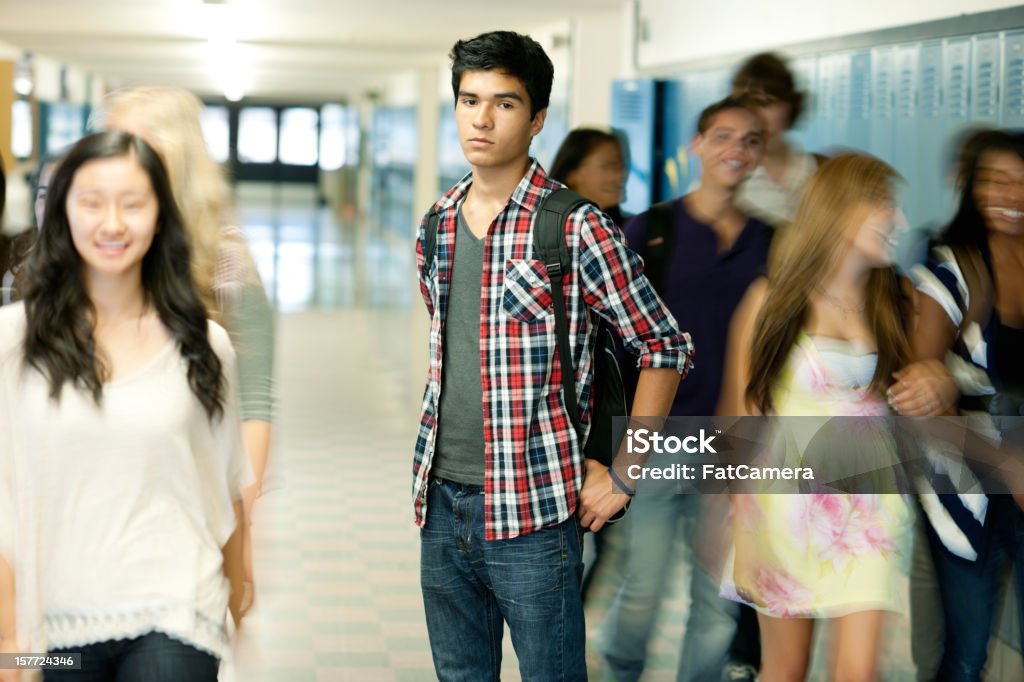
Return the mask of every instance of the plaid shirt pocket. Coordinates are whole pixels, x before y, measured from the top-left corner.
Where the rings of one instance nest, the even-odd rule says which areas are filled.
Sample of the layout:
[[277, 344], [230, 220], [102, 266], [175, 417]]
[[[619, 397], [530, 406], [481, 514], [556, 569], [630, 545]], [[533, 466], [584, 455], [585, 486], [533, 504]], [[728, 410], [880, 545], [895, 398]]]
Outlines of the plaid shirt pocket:
[[506, 264], [502, 296], [502, 307], [505, 314], [526, 323], [541, 321], [551, 315], [552, 301], [551, 285], [543, 263], [538, 260], [508, 260]]

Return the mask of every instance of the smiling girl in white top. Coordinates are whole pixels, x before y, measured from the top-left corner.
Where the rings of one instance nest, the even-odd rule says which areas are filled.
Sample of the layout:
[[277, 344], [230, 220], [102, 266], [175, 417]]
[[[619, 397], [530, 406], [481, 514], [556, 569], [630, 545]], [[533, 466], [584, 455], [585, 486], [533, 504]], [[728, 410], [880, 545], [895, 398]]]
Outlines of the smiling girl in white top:
[[227, 652], [227, 608], [238, 623], [242, 592], [241, 543], [239, 534], [241, 487], [252, 477], [242, 445], [233, 351], [225, 330], [209, 321], [192, 281], [187, 240], [161, 160], [143, 140], [125, 133], [109, 132], [85, 137], [70, 151], [53, 178], [40, 237], [29, 265], [29, 289], [24, 302], [0, 310], [0, 650], [83, 652], [81, 671], [46, 671], [45, 680], [107, 679], [160, 681], [217, 679], [218, 660]]

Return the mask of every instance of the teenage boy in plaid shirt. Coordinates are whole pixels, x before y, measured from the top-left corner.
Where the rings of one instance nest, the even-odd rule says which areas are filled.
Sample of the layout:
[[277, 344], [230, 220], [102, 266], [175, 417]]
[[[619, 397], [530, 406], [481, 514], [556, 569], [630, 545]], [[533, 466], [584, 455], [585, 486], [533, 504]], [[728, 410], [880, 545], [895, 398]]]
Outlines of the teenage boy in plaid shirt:
[[[642, 368], [632, 413], [655, 417], [667, 414], [679, 381], [689, 368], [692, 345], [642, 274], [641, 260], [625, 247], [621, 231], [592, 204], [575, 209], [566, 223], [566, 245], [572, 261], [561, 292], [553, 292], [544, 266], [533, 251], [532, 230], [539, 202], [558, 186], [529, 155], [530, 141], [544, 126], [554, 68], [541, 46], [527, 36], [501, 30], [456, 43], [452, 51], [452, 80], [459, 140], [472, 171], [432, 207], [439, 218], [434, 256], [424, 265], [425, 216], [417, 246], [421, 290], [430, 318], [430, 363], [414, 463], [415, 520], [421, 527], [421, 584], [436, 673], [441, 680], [499, 679], [503, 623], [508, 623], [523, 680], [586, 679], [584, 618], [580, 595], [582, 531], [597, 530], [627, 503], [630, 485], [598, 462], [585, 458], [565, 406], [561, 372], [574, 370], [582, 422], [588, 426], [597, 316], [612, 323]], [[558, 358], [552, 295], [565, 295], [573, 364]]]

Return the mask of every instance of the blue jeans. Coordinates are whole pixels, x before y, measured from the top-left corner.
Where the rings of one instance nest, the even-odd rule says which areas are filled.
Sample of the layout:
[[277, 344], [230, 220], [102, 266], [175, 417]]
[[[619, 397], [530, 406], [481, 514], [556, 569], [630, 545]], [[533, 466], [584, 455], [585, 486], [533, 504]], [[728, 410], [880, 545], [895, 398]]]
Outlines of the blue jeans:
[[[691, 599], [679, 668], [677, 675], [678, 682], [719, 682], [723, 677], [723, 672], [730, 659], [731, 649], [736, 641], [737, 627], [740, 620], [741, 604], [719, 597], [719, 585], [697, 561], [692, 561]], [[752, 634], [755, 648], [759, 630], [754, 626]]]
[[428, 515], [421, 533], [421, 582], [430, 644], [436, 673], [441, 682], [499, 680], [504, 622], [508, 624], [523, 680], [586, 680], [584, 615], [580, 596], [582, 531], [574, 517], [558, 525], [506, 540], [485, 540], [483, 487], [432, 479], [428, 489]]
[[1024, 649], [1024, 605], [1021, 601], [1024, 590], [1024, 515], [1008, 495], [995, 495], [990, 498], [986, 527], [987, 545], [976, 562], [964, 560], [952, 554], [946, 549], [929, 525], [929, 530], [937, 579], [940, 587], [945, 624], [945, 646], [937, 678], [943, 681], [979, 681], [987, 659], [989, 641], [1006, 561], [1012, 561], [1018, 599], [1017, 609], [1022, 635], [1021, 649]]
[[44, 682], [180, 682], [184, 680], [191, 682], [216, 682], [218, 676], [219, 660], [210, 654], [178, 641], [158, 632], [154, 632], [137, 638], [108, 641], [85, 646], [52, 651], [54, 655], [65, 653], [81, 653], [82, 666], [80, 670], [44, 670]]
[[692, 522], [697, 495], [673, 495], [647, 492], [642, 484], [633, 500], [626, 522], [628, 539], [625, 578], [607, 616], [601, 649], [611, 677], [618, 682], [631, 682], [640, 678], [645, 666], [648, 642], [658, 617], [665, 594], [673, 551], [686, 534], [684, 527], [686, 521]]
[[[610, 677], [618, 682], [631, 682], [640, 678], [645, 666], [648, 642], [664, 599], [675, 546], [678, 541], [690, 542], [697, 521], [700, 496], [695, 494], [668, 494], [664, 491], [648, 492], [641, 484], [627, 517], [629, 539], [626, 578], [610, 610], [605, 628], [602, 649]], [[718, 681], [729, 658], [729, 652], [736, 629], [739, 606], [718, 596], [719, 586], [696, 562], [692, 560], [691, 604], [677, 677], [680, 682]]]

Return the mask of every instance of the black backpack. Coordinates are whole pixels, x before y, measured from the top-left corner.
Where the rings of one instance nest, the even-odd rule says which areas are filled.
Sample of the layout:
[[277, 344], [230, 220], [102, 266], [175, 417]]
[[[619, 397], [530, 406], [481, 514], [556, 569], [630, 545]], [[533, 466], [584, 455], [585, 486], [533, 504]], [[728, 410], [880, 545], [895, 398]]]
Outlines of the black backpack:
[[[563, 275], [572, 266], [565, 242], [565, 225], [574, 211], [580, 206], [591, 202], [568, 188], [554, 190], [540, 202], [533, 226], [533, 243], [537, 258], [544, 263], [551, 285], [555, 316], [558, 354], [563, 360], [562, 383], [565, 401], [571, 422], [578, 435], [582, 429], [575, 386], [575, 373], [565, 360], [572, 358], [568, 329], [568, 322], [564, 295], [555, 295], [563, 290]], [[607, 323], [599, 318], [594, 358], [594, 378], [592, 383], [593, 403], [590, 432], [583, 449], [585, 456], [610, 467], [624, 435], [626, 405], [622, 379], [615, 352], [615, 336]], [[437, 233], [440, 217], [435, 211], [428, 215], [424, 241], [423, 275], [427, 276], [435, 254]], [[620, 428], [615, 429], [614, 417], [620, 417]]]

